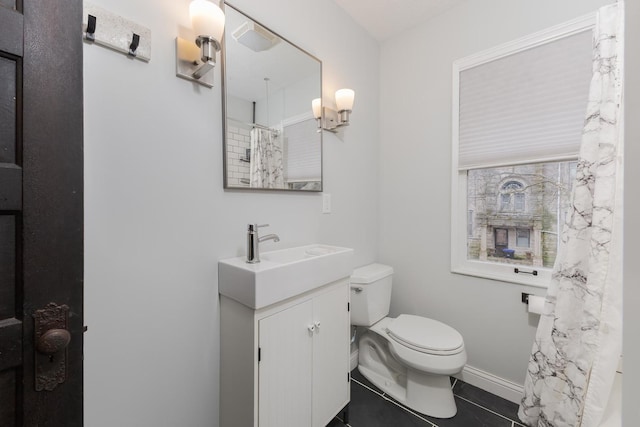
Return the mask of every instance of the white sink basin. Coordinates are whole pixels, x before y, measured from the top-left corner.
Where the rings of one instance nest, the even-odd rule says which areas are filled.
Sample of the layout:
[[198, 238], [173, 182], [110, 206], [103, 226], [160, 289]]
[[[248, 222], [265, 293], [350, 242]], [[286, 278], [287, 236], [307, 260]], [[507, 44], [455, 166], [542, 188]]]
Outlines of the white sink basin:
[[316, 244], [275, 251], [260, 253], [261, 262], [256, 264], [246, 263], [246, 257], [237, 257], [219, 261], [219, 293], [235, 300], [253, 309], [259, 309], [311, 290], [342, 278], [350, 276], [353, 270], [353, 249]]

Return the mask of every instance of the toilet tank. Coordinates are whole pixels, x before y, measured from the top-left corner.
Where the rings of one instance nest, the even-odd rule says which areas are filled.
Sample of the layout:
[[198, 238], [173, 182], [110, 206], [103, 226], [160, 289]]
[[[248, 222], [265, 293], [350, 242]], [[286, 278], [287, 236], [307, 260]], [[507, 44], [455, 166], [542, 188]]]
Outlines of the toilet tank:
[[351, 324], [359, 326], [371, 326], [383, 318], [388, 315], [389, 311], [392, 285], [392, 280], [393, 268], [382, 264], [374, 263], [355, 269], [350, 279], [351, 287]]

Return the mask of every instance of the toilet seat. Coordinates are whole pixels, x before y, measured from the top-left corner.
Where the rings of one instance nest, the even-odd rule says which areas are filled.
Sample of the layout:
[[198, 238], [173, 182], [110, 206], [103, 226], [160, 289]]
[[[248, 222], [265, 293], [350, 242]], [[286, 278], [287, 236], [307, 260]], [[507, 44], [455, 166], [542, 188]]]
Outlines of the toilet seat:
[[463, 338], [460, 333], [453, 328], [441, 322], [419, 316], [402, 314], [392, 321], [386, 327], [386, 331], [388, 336], [398, 343], [421, 353], [443, 356], [458, 354], [464, 350]]

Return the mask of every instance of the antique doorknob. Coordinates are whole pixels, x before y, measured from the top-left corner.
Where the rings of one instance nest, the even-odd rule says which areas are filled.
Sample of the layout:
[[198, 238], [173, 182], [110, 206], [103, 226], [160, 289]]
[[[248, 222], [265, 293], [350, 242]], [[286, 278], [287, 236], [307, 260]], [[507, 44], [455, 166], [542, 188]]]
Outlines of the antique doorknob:
[[36, 344], [36, 348], [38, 352], [49, 355], [52, 355], [66, 348], [70, 342], [71, 336], [68, 330], [64, 329], [50, 329], [40, 336]]
[[37, 374], [34, 379], [36, 391], [52, 391], [60, 384], [65, 382], [67, 375], [67, 353], [66, 349], [71, 341], [71, 335], [69, 331], [69, 308], [66, 304], [60, 305], [50, 301], [44, 308], [34, 311], [34, 350], [35, 366]]

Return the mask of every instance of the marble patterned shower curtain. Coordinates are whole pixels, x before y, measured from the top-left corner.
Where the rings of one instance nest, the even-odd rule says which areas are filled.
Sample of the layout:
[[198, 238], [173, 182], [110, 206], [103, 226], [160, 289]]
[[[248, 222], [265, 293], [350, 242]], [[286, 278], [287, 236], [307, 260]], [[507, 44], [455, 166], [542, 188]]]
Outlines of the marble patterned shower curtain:
[[578, 427], [598, 427], [608, 401], [621, 349], [622, 307], [621, 199], [622, 193], [622, 113], [621, 108], [622, 74], [623, 1], [600, 9], [594, 34], [593, 73], [572, 201], [573, 209], [562, 234], [562, 239], [529, 363], [525, 380], [525, 393], [519, 409], [519, 417], [527, 426]]
[[250, 183], [250, 187], [257, 188], [284, 189], [283, 163], [283, 150], [280, 136], [281, 132], [277, 133], [271, 130], [255, 128], [251, 131]]

